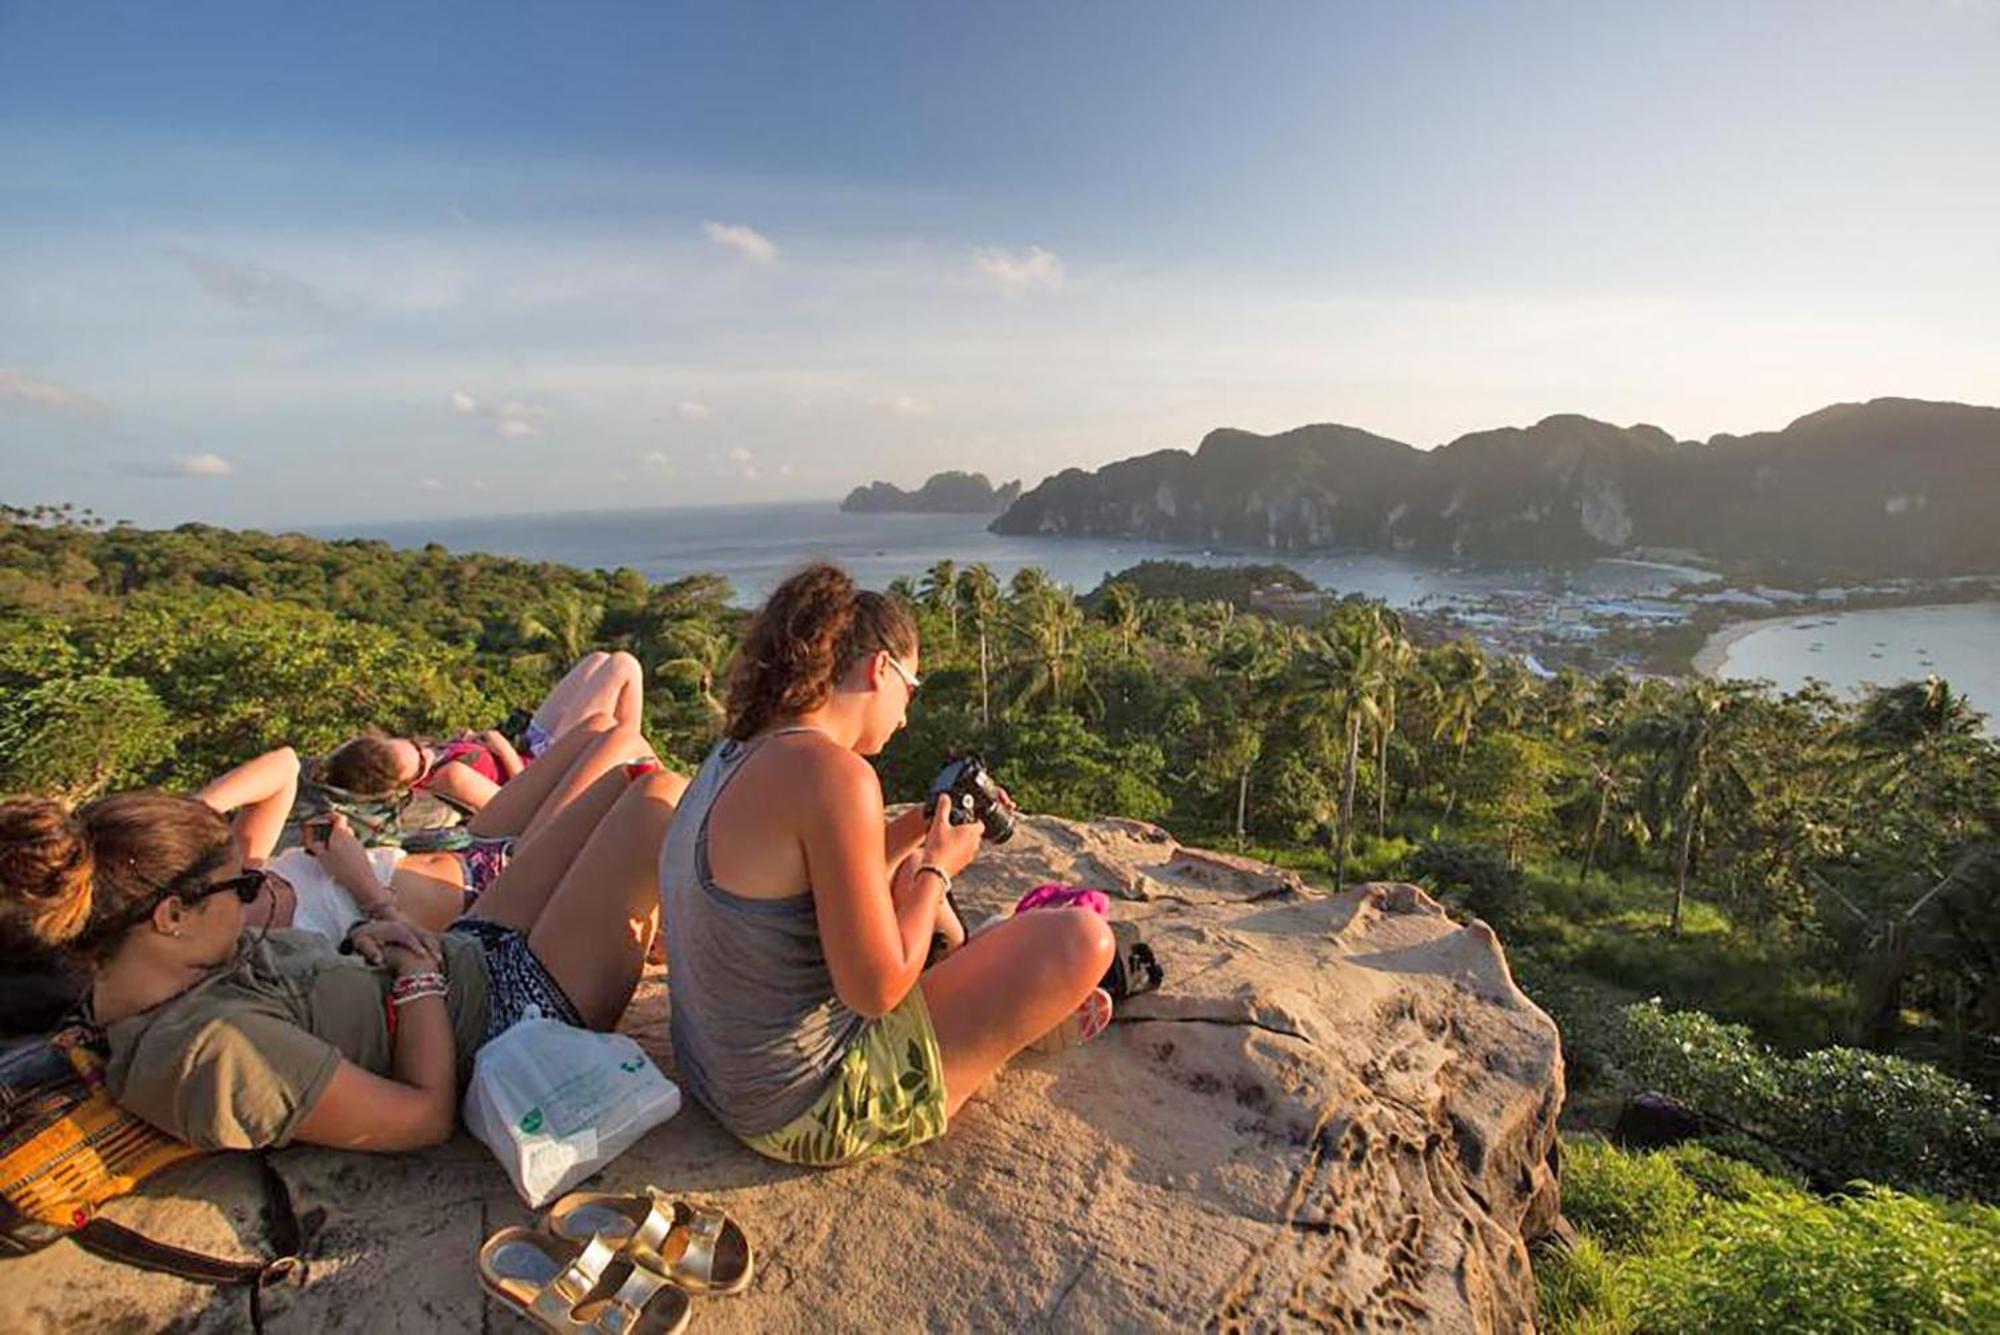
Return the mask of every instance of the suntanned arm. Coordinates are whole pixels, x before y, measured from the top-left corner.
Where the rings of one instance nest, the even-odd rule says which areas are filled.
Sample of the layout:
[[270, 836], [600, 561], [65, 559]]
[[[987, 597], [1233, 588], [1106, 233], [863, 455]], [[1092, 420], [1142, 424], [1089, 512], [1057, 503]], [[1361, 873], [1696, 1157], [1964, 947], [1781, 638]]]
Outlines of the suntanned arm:
[[453, 761], [437, 769], [427, 788], [431, 793], [448, 799], [472, 811], [480, 811], [499, 792], [499, 786], [464, 763]]
[[296, 751], [289, 746], [276, 748], [227, 771], [194, 794], [196, 798], [223, 815], [233, 814], [232, 833], [246, 862], [255, 865], [267, 860], [276, 845], [296, 798], [300, 764]]
[[887, 822], [885, 841], [885, 866], [894, 867], [921, 848], [928, 825], [929, 813], [919, 804]]
[[487, 730], [476, 737], [493, 756], [503, 776], [503, 781], [512, 779], [523, 771], [525, 764], [509, 740], [499, 730]]
[[367, 852], [350, 830], [344, 818], [336, 814], [333, 826], [322, 841], [308, 833], [306, 850], [313, 855], [341, 887], [347, 890], [359, 908], [370, 918], [380, 917], [395, 909], [396, 901], [393, 890], [379, 881]]
[[[919, 854], [904, 857], [891, 876], [872, 831], [883, 828], [884, 818], [879, 783], [864, 759], [844, 750], [817, 748], [803, 758], [798, 809], [803, 823], [800, 832], [824, 950], [837, 996], [857, 1013], [874, 1018], [897, 1007], [922, 972], [943, 896], [943, 880], [931, 874], [917, 875]], [[969, 861], [978, 844], [973, 827], [953, 827], [939, 818], [925, 837], [932, 858], [953, 875]]]
[[[439, 1144], [451, 1137], [457, 1116], [454, 1040], [445, 998], [433, 997], [405, 1003], [396, 1008], [392, 1077], [380, 1077], [345, 1059], [297, 1129], [298, 1140], [331, 1147], [381, 1152], [416, 1149]], [[407, 951], [390, 951], [399, 975], [435, 967]]]

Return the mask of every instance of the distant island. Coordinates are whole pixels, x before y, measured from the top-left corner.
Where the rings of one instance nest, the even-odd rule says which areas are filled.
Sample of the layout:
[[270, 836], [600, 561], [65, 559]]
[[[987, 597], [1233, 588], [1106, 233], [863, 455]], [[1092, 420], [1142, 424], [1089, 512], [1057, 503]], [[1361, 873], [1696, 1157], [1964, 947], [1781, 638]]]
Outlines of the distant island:
[[935, 474], [913, 493], [881, 480], [853, 490], [841, 504], [841, 511], [852, 513], [924, 513], [993, 514], [1006, 510], [1022, 494], [1019, 480], [1009, 482], [996, 489], [983, 473], [948, 471]]
[[1087, 471], [1067, 469], [1019, 497], [990, 527], [995, 533], [1134, 538], [1284, 551], [1345, 548], [1463, 559], [1546, 561], [1696, 552], [1741, 565], [1816, 576], [1943, 576], [2000, 570], [2000, 408], [1888, 398], [1824, 408], [1773, 432], [1680, 442], [1655, 425], [1620, 427], [1576, 415], [1551, 416], [1533, 426], [1474, 432], [1429, 452], [1346, 425], [1312, 425], [1268, 437], [1230, 428], [1210, 432], [1195, 452], [1163, 450]]

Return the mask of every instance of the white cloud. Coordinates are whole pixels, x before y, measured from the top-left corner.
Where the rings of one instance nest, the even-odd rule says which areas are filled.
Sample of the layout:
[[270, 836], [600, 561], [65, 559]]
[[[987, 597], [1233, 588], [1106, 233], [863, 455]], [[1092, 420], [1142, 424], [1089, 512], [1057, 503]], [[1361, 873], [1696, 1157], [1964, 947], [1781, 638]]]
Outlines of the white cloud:
[[204, 452], [189, 455], [177, 456], [172, 462], [170, 471], [174, 475], [191, 478], [221, 477], [230, 475], [234, 469], [227, 460], [212, 452]]
[[913, 419], [931, 416], [933, 404], [923, 397], [908, 393], [898, 393], [875, 401], [873, 406], [879, 411], [892, 418]]
[[779, 252], [777, 246], [765, 235], [746, 225], [708, 221], [703, 223], [703, 230], [710, 240], [721, 247], [734, 251], [755, 264], [767, 266], [776, 262]]
[[46, 416], [96, 422], [108, 419], [112, 414], [108, 405], [88, 394], [57, 382], [30, 376], [16, 369], [0, 366], [0, 406]]
[[422, 490], [437, 492], [445, 490], [442, 479], [434, 477], [424, 477], [418, 480], [418, 485]]
[[495, 406], [485, 406], [465, 391], [452, 391], [448, 400], [451, 410], [458, 415], [478, 417], [489, 423], [497, 437], [510, 440], [531, 438], [540, 434], [550, 415], [547, 409], [537, 404], [521, 401], [508, 401]]
[[222, 302], [246, 310], [318, 312], [324, 308], [320, 296], [309, 284], [291, 275], [255, 264], [234, 263], [182, 250], [179, 257], [207, 293]]
[[1034, 246], [1020, 253], [996, 248], [978, 248], [973, 253], [973, 262], [976, 268], [1008, 295], [1017, 296], [1036, 291], [1052, 291], [1061, 289], [1066, 279], [1065, 265], [1055, 254], [1039, 246]]
[[795, 474], [792, 465], [786, 464], [779, 467], [778, 472], [781, 477], [789, 478]]
[[729, 449], [724, 455], [708, 454], [709, 471], [717, 476], [734, 476], [746, 481], [756, 481], [761, 476], [753, 452], [747, 448], [740, 446]]
[[686, 400], [677, 404], [674, 411], [677, 418], [685, 422], [693, 423], [709, 421], [713, 416], [713, 410], [709, 405], [696, 401]]

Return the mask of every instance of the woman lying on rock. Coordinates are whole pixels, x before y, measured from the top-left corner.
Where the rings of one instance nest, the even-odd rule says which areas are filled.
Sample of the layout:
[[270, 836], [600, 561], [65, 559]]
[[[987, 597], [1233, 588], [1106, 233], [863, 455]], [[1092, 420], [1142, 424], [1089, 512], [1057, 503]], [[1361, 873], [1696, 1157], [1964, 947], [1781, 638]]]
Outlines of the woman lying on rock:
[[397, 916], [363, 922], [348, 934], [351, 955], [313, 932], [244, 928], [244, 908], [265, 893], [263, 872], [250, 868], [224, 817], [205, 802], [153, 792], [120, 793], [71, 811], [37, 798], [0, 803], [0, 922], [47, 949], [63, 951], [88, 971], [87, 1013], [107, 1031], [109, 1092], [126, 1107], [171, 1134], [203, 1148], [244, 1148], [301, 1142], [378, 1151], [424, 1147], [449, 1137], [476, 1050], [537, 1006], [544, 1015], [599, 1029], [612, 1028], [630, 999], [657, 922], [655, 867], [673, 812], [674, 783], [662, 773], [605, 773], [526, 846], [470, 912], [437, 936]]
[[462, 733], [451, 741], [389, 736], [374, 730], [343, 743], [319, 762], [317, 779], [361, 797], [384, 797], [407, 791], [431, 792], [475, 813], [482, 810], [513, 779], [569, 732], [594, 720], [609, 720], [609, 725], [638, 730], [643, 714], [643, 675], [638, 661], [627, 652], [585, 654], [548, 694], [522, 731], [519, 749], [498, 730]]
[[949, 824], [943, 804], [886, 821], [880, 782], [868, 761], [902, 725], [919, 682], [916, 626], [900, 604], [857, 587], [837, 568], [817, 564], [781, 584], [747, 629], [730, 684], [727, 736], [710, 754], [684, 797], [660, 864], [675, 1055], [682, 1083], [748, 1146], [774, 1159], [829, 1166], [899, 1150], [937, 1137], [963, 1102], [1015, 1053], [1071, 1016], [1107, 971], [1114, 943], [1102, 917], [1072, 908], [1040, 911], [999, 922], [924, 971], [933, 932], [964, 940], [944, 893], [978, 850], [980, 826]]
[[[407, 853], [395, 848], [364, 849], [342, 819], [305, 829], [306, 846], [274, 853], [296, 792], [301, 763], [289, 747], [269, 752], [229, 771], [194, 795], [231, 819], [237, 847], [248, 867], [261, 867], [268, 873], [258, 899], [245, 909], [248, 926], [306, 927], [338, 940], [355, 921], [396, 908], [417, 925], [438, 931], [466, 910], [492, 884], [521, 843], [548, 827], [559, 812], [607, 771], [651, 753], [638, 730], [601, 715], [587, 715], [549, 747], [533, 773], [510, 785], [466, 823], [475, 841], [462, 851]], [[677, 799], [686, 780], [666, 772], [670, 799]]]

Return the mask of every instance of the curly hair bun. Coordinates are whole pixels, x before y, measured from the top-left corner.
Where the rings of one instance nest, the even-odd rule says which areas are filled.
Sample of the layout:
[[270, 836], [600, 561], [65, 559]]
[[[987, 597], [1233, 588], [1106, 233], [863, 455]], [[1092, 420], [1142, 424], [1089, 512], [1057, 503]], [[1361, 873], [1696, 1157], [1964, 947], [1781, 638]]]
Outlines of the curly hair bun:
[[84, 826], [66, 806], [46, 799], [26, 798], [0, 802], [0, 948], [10, 953], [26, 948], [48, 949], [64, 946], [79, 936], [91, 919], [94, 861], [91, 843]]
[[905, 608], [881, 594], [859, 590], [850, 575], [835, 565], [815, 562], [793, 575], [776, 588], [747, 628], [729, 676], [727, 735], [743, 741], [777, 720], [823, 705], [839, 678], [859, 656], [881, 648], [907, 654], [916, 648], [916, 625]]

